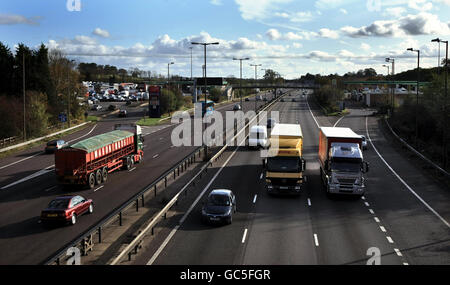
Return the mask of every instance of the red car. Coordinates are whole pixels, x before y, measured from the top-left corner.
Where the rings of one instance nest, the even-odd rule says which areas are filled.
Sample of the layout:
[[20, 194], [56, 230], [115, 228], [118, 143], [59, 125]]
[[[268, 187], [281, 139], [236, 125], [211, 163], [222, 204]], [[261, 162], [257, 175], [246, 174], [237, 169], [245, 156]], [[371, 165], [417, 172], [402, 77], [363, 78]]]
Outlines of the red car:
[[43, 223], [48, 222], [60, 222], [69, 223], [73, 225], [76, 224], [77, 218], [78, 217], [85, 213], [89, 213], [89, 214], [93, 212], [93, 201], [90, 199], [86, 199], [81, 196], [63, 196], [56, 198], [50, 202], [46, 209], [41, 212], [41, 220]]

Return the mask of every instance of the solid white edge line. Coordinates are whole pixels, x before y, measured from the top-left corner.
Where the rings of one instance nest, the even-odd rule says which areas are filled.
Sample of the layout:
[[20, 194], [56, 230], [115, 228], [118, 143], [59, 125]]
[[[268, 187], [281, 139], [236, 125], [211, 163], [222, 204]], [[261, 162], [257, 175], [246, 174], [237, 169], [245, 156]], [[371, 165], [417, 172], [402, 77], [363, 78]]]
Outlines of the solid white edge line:
[[373, 143], [370, 137], [368, 129], [368, 118], [366, 115], [366, 131], [367, 137], [373, 148], [379, 157], [385, 164], [388, 168], [413, 195], [423, 204], [436, 216], [449, 228], [450, 228], [450, 224], [440, 215], [427, 203], [403, 180], [394, 170], [386, 161], [381, 155]]
[[314, 120], [318, 128], [320, 128], [320, 127], [310, 108], [308, 100], [309, 96], [309, 94], [306, 98], [307, 105], [310, 112], [312, 116], [312, 117]]
[[246, 236], [247, 234], [247, 230], [248, 232], [247, 227], [244, 231], [242, 239], [242, 243], [245, 243]]
[[333, 127], [336, 127], [338, 124], [345, 116], [342, 116], [334, 125]]
[[0, 190], [3, 190], [19, 184], [35, 178], [48, 173], [52, 171], [52, 169], [50, 169], [56, 165], [51, 165], [32, 174], [19, 180], [7, 185], [0, 188]]

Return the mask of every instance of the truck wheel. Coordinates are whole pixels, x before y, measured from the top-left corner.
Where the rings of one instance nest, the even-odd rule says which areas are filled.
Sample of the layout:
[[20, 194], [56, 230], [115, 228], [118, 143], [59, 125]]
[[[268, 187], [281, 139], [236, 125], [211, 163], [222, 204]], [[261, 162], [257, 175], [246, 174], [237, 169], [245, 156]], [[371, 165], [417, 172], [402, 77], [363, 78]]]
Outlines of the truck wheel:
[[102, 172], [99, 168], [96, 172], [95, 177], [96, 175], [95, 179], [96, 177], [96, 184], [99, 185], [102, 183]]
[[95, 177], [94, 173], [91, 173], [89, 176], [88, 185], [90, 189], [93, 189], [95, 186]]
[[103, 182], [104, 184], [107, 180], [108, 176], [108, 171], [106, 167], [104, 167], [102, 171], [102, 176]]
[[126, 169], [129, 170], [132, 168], [132, 164], [131, 159], [132, 158], [128, 157], [125, 159], [127, 160], [126, 163]]

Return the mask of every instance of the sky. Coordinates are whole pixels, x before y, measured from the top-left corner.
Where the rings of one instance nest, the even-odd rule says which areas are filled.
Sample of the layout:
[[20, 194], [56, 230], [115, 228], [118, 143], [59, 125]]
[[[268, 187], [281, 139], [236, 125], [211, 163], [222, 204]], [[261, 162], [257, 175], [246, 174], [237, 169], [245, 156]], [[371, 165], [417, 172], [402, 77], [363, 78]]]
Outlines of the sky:
[[[167, 75], [167, 63], [174, 62], [170, 67], [170, 73], [190, 78], [191, 66], [191, 46], [193, 61], [193, 77], [201, 77], [204, 54], [203, 46], [193, 46], [190, 42], [220, 42], [207, 47], [207, 75], [222, 77], [232, 76], [239, 77], [239, 62], [232, 59], [250, 57], [248, 61], [243, 62], [243, 78], [254, 78], [256, 69], [249, 64], [262, 64], [257, 69], [259, 79], [264, 73], [264, 69], [272, 69], [289, 79], [297, 78], [307, 73], [327, 75], [336, 73], [341, 75], [367, 68], [373, 68], [379, 73], [387, 74], [385, 57], [395, 58], [395, 73], [415, 68], [417, 64], [417, 53], [405, 50], [410, 47], [421, 51], [421, 67], [434, 67], [438, 65], [439, 45], [430, 41], [435, 38], [450, 39], [450, 0], [315, 0], [311, 1], [281, 0], [130, 0], [1, 0], [0, 5], [0, 40], [14, 51], [18, 43], [23, 43], [33, 48], [43, 43], [51, 49], [60, 49], [70, 58], [78, 61], [114, 65], [120, 68], [137, 68], [159, 74]], [[445, 44], [440, 44], [440, 57], [445, 56]]]

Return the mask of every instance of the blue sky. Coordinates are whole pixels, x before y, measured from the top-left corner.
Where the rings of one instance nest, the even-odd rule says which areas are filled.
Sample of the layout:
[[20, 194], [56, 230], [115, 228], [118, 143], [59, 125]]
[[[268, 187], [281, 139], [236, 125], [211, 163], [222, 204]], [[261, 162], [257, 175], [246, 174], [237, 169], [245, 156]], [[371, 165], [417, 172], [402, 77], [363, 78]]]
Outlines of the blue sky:
[[[411, 69], [415, 67], [415, 54], [406, 51], [407, 47], [419, 48], [423, 56], [422, 67], [437, 66], [438, 45], [429, 41], [437, 37], [447, 40], [450, 36], [450, 0], [322, 0], [306, 1], [284, 0], [197, 0], [193, 1], [171, 0], [130, 1], [106, 0], [6, 0], [0, 2], [0, 27], [1, 41], [12, 48], [21, 42], [33, 47], [43, 43], [52, 48], [57, 48], [78, 61], [110, 64], [125, 68], [135, 67], [156, 73], [166, 74], [167, 62], [174, 61], [175, 65], [171, 65], [171, 73], [190, 77], [190, 41], [218, 41], [220, 45], [208, 48], [208, 75], [215, 76], [239, 75], [239, 63], [233, 57], [251, 57], [250, 61], [244, 63], [243, 77], [254, 77], [254, 70], [249, 64], [262, 64], [262, 68], [274, 69], [287, 78], [296, 78], [308, 72], [326, 74], [334, 73], [343, 74], [347, 72], [369, 67], [375, 68], [379, 73], [386, 73], [387, 69], [383, 66], [385, 57], [396, 57], [396, 72]], [[202, 76], [203, 50], [197, 46], [193, 49], [194, 65], [194, 76]], [[77, 1], [82, 4], [80, 11], [73, 11]], [[441, 44], [441, 57], [446, 52]]]

